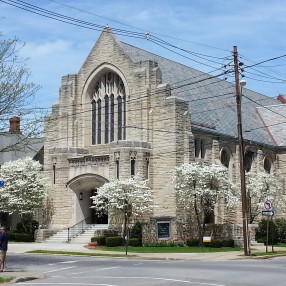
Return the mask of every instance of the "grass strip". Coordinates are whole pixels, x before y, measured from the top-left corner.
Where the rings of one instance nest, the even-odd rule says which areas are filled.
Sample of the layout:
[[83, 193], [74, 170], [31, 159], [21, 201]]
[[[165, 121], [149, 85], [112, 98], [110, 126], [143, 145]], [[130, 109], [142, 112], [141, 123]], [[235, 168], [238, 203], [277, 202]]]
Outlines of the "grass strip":
[[260, 256], [269, 256], [286, 255], [286, 251], [275, 251], [273, 252], [260, 252], [254, 253], [251, 255], [257, 257]]
[[[204, 247], [206, 248], [198, 247], [128, 247], [128, 252], [135, 253], [200, 253], [219, 252], [240, 251], [243, 249], [241, 248], [214, 248]], [[112, 247], [96, 246], [95, 248], [89, 248], [101, 251], [112, 251], [125, 252], [125, 247]]]
[[13, 277], [0, 277], [0, 284], [9, 282], [13, 280], [15, 278]]
[[[26, 253], [43, 254], [54, 254], [58, 255], [77, 256], [86, 256], [109, 257], [126, 257], [126, 255], [120, 254], [115, 254], [97, 253], [77, 252], [56, 251], [42, 250], [31, 250], [33, 251], [29, 251]], [[134, 256], [133, 254], [132, 256]]]

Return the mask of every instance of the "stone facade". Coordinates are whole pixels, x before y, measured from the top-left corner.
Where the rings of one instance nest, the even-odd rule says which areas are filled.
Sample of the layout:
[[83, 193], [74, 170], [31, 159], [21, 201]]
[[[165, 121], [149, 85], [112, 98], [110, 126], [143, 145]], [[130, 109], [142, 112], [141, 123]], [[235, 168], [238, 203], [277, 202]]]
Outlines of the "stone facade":
[[[174, 185], [170, 176], [173, 169], [183, 163], [201, 161], [211, 164], [223, 164], [228, 166], [231, 180], [237, 181], [239, 177], [238, 147], [236, 137], [236, 126], [226, 128], [227, 122], [220, 118], [222, 123], [202, 115], [204, 111], [197, 108], [189, 97], [193, 92], [185, 90], [183, 96], [179, 96], [173, 84], [179, 82], [191, 72], [195, 77], [207, 75], [118, 41], [109, 29], [105, 29], [102, 33], [83, 65], [78, 74], [63, 76], [60, 91], [59, 102], [53, 105], [52, 114], [47, 117], [45, 127], [46, 133], [45, 140], [44, 169], [49, 177], [48, 191], [53, 201], [54, 209], [49, 228], [60, 229], [65, 228], [94, 215], [90, 209], [91, 203], [90, 197], [95, 190], [106, 182], [116, 178], [122, 179], [137, 174], [149, 180], [150, 187], [154, 190], [154, 203], [156, 207], [150, 221], [153, 237], [158, 235], [158, 227], [168, 229], [170, 239], [180, 237], [183, 222], [187, 219], [186, 214], [178, 212], [174, 191]], [[263, 170], [267, 159], [272, 173], [274, 170], [282, 177], [284, 176], [283, 159], [286, 155], [283, 146], [274, 146], [265, 132], [258, 135], [266, 137], [261, 142], [249, 139], [247, 143], [250, 159], [251, 169]], [[225, 219], [225, 211], [223, 203], [215, 208], [216, 222], [223, 223]], [[232, 85], [218, 80], [217, 84], [221, 89], [228, 88]], [[237, 223], [241, 223], [239, 211], [230, 218]], [[235, 122], [235, 114], [231, 121]]]

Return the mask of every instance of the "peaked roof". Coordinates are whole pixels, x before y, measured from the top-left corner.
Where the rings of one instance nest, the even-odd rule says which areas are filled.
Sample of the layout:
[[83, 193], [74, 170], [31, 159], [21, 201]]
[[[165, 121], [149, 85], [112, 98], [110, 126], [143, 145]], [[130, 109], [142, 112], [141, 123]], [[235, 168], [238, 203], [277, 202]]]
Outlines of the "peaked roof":
[[[222, 134], [233, 137], [237, 137], [237, 114], [236, 107], [235, 88], [233, 84], [217, 78], [210, 78], [212, 76], [195, 69], [138, 48], [123, 42], [119, 42], [121, 46], [134, 63], [149, 60], [157, 62], [162, 72], [163, 83], [168, 83], [171, 87], [172, 91], [172, 95], [185, 100], [189, 102], [192, 124], [192, 128], [215, 134]], [[274, 140], [279, 133], [277, 128], [270, 133], [267, 127], [272, 124], [272, 120], [263, 121], [257, 110], [258, 107], [275, 105], [284, 106], [277, 100], [251, 90], [243, 88], [242, 111], [242, 119], [244, 135], [245, 139], [259, 143], [275, 146], [286, 146], [286, 139]], [[279, 116], [281, 122], [281, 115], [272, 112], [273, 119]], [[286, 110], [284, 107], [282, 111], [284, 118], [286, 122]], [[182, 88], [175, 88], [188, 83], [189, 84]]]

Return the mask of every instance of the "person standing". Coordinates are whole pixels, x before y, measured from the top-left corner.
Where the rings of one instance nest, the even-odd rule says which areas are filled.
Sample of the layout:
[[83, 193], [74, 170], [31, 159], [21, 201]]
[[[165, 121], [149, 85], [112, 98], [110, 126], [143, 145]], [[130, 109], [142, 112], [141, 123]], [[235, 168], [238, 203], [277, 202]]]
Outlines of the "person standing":
[[0, 272], [3, 272], [6, 262], [6, 254], [8, 247], [8, 234], [6, 232], [6, 228], [2, 226], [0, 229]]

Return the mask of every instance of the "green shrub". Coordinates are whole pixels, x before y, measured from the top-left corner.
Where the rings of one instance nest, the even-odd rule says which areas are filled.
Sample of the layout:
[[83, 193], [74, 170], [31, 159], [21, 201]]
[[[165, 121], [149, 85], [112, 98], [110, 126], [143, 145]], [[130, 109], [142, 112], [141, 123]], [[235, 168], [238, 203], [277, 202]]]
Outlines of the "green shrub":
[[8, 237], [10, 241], [15, 241], [15, 232], [13, 231], [7, 231]]
[[143, 246], [148, 247], [184, 247], [185, 245], [186, 244], [182, 241], [174, 240], [168, 240], [155, 239], [151, 240], [143, 240]]
[[211, 242], [207, 243], [209, 244], [207, 245], [206, 244], [205, 242], [205, 246], [207, 246], [214, 248], [221, 248], [223, 246], [223, 242], [222, 239], [212, 239]]
[[91, 238], [91, 242], [97, 242], [97, 245], [100, 246], [105, 246], [106, 244], [106, 239], [108, 238], [101, 236], [97, 237], [93, 237]]
[[35, 230], [39, 227], [39, 223], [35, 220], [25, 220], [18, 223], [17, 222], [16, 228], [16, 232], [19, 233], [24, 233], [34, 235]]
[[257, 239], [258, 244], [259, 243], [264, 243], [262, 244], [266, 245], [266, 239], [264, 238], [261, 238]]
[[[268, 221], [269, 226], [268, 229], [269, 233], [268, 234], [268, 243], [271, 244], [273, 240], [274, 245], [275, 243], [276, 245], [279, 241], [279, 237], [278, 228], [275, 222], [276, 221]], [[258, 241], [260, 239], [265, 239], [266, 242], [267, 236], [267, 220], [265, 219], [263, 219], [259, 222], [258, 227], [256, 230], [255, 237], [256, 241]]]
[[186, 242], [187, 246], [192, 247], [194, 247], [199, 246], [200, 242], [199, 239], [188, 239]]
[[123, 238], [119, 236], [115, 236], [117, 237], [107, 237], [106, 240], [106, 246], [109, 247], [114, 247], [123, 245]]
[[131, 229], [130, 232], [130, 238], [135, 238], [142, 239], [142, 224], [139, 222], [137, 220]]
[[286, 219], [284, 218], [277, 218], [279, 219], [275, 219], [275, 221], [274, 221], [277, 227], [278, 237], [278, 242], [281, 243], [286, 243]]
[[33, 239], [33, 235], [24, 233], [15, 233], [15, 241], [20, 242], [31, 242], [35, 239]]
[[142, 240], [139, 238], [130, 238], [128, 241], [128, 243], [129, 245], [134, 247], [138, 247], [142, 246]]
[[235, 243], [233, 239], [222, 239], [222, 247], [229, 247], [233, 248], [235, 245]]

